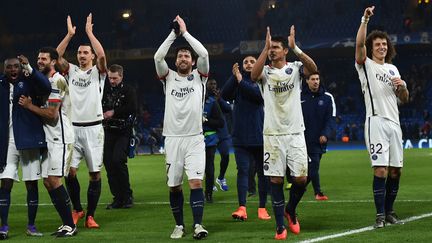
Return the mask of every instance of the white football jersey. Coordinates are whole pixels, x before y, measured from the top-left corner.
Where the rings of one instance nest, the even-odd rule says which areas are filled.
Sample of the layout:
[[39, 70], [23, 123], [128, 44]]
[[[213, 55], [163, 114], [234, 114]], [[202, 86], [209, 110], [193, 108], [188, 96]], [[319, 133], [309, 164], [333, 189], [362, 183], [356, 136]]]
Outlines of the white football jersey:
[[399, 113], [397, 103], [397, 97], [395, 93], [396, 89], [391, 80], [394, 77], [400, 77], [399, 71], [394, 65], [386, 63], [382, 65], [377, 63], [370, 58], [366, 58], [365, 64], [367, 72], [367, 81], [363, 65], [355, 64], [359, 77], [364, 98], [366, 110], [366, 118], [372, 116], [380, 116], [399, 124]]
[[76, 65], [69, 63], [68, 79], [70, 99], [72, 104], [71, 117], [71, 122], [84, 123], [93, 122], [103, 120], [102, 99], [106, 73], [101, 73], [95, 64], [90, 70], [82, 70]]
[[71, 112], [71, 106], [69, 94], [69, 88], [67, 83], [64, 77], [60, 73], [56, 73], [51, 77], [49, 79], [51, 86], [52, 90], [49, 96], [47, 103], [60, 103], [59, 116], [58, 120], [56, 124], [52, 124], [44, 123], [44, 129], [46, 138], [46, 142], [67, 144], [68, 143], [74, 143], [74, 134], [70, 118]]
[[188, 77], [183, 77], [173, 70], [169, 69], [169, 72], [165, 79], [166, 80], [161, 80], [164, 85], [165, 97], [165, 106], [163, 132], [163, 136], [187, 136], [202, 134], [203, 110], [203, 106], [205, 98], [205, 90], [207, 79], [207, 77], [201, 76], [195, 68]]
[[303, 64], [297, 61], [295, 62], [290, 62], [280, 69], [267, 65], [263, 68], [261, 84], [261, 91], [264, 101], [264, 126], [263, 135], [282, 135], [299, 133], [305, 131], [301, 103], [301, 86], [300, 69]]

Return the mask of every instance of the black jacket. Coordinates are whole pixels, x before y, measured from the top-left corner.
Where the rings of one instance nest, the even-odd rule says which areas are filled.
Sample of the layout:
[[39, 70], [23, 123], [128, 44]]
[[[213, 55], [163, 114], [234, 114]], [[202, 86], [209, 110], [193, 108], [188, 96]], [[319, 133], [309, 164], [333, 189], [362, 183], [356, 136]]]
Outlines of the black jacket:
[[107, 79], [104, 89], [104, 92], [102, 102], [103, 112], [114, 110], [114, 114], [112, 118], [103, 120], [103, 123], [105, 130], [119, 130], [128, 129], [132, 128], [136, 115], [137, 111], [137, 106], [136, 95], [135, 91], [132, 87], [127, 85], [122, 82], [117, 87], [112, 87]]

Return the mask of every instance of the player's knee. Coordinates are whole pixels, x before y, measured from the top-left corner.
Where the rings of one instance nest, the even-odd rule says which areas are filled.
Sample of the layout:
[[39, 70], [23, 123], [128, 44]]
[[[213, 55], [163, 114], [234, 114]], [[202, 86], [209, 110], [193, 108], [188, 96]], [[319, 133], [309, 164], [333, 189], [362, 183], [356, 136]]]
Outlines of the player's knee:
[[191, 189], [195, 189], [202, 188], [202, 180], [198, 179], [191, 179], [193, 180], [189, 180], [189, 185]]
[[383, 178], [387, 177], [387, 167], [384, 167], [380, 166], [378, 167], [374, 167], [374, 175], [377, 177]]
[[306, 176], [302, 176], [300, 177], [293, 177], [293, 182], [298, 185], [301, 186], [305, 186], [307, 183], [307, 178]]
[[75, 178], [77, 173], [77, 172], [76, 168], [70, 167], [70, 169], [67, 177], [70, 178]]
[[393, 179], [399, 179], [401, 175], [401, 168], [390, 168], [389, 171], [389, 176]]
[[284, 180], [284, 178], [282, 177], [270, 177], [270, 182], [274, 184], [283, 184]]
[[182, 190], [182, 186], [181, 185], [177, 185], [179, 186], [170, 187], [170, 192], [181, 192]]
[[100, 172], [89, 172], [90, 180], [93, 181], [97, 181], [101, 179]]
[[1, 182], [1, 188], [7, 191], [11, 191], [13, 184], [13, 180], [11, 179], [2, 179]]

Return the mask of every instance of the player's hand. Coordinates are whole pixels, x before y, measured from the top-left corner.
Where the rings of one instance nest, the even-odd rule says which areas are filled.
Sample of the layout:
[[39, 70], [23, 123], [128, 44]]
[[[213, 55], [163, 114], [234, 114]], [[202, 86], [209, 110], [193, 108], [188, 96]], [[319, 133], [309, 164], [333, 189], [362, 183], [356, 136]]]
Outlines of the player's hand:
[[288, 37], [288, 45], [290, 49], [294, 49], [295, 47], [295, 28], [293, 24], [290, 29], [290, 35]]
[[87, 16], [85, 29], [87, 34], [92, 34], [93, 32], [92, 14], [91, 12], [88, 16]]
[[32, 103], [32, 100], [30, 96], [26, 97], [28, 96], [21, 95], [19, 99], [18, 104], [24, 107], [25, 108], [29, 108]]
[[214, 95], [216, 100], [219, 100], [220, 98], [220, 90], [216, 88], [217, 89], [215, 89], [212, 91]]
[[178, 15], [177, 15], [175, 19], [178, 23], [180, 27], [180, 32], [182, 35], [186, 32], [187, 32], [186, 24], [185, 23], [183, 19]]
[[324, 144], [327, 143], [327, 137], [325, 136], [320, 136], [319, 140], [320, 144]]
[[103, 115], [104, 119], [108, 119], [112, 118], [114, 114], [114, 110], [109, 110], [103, 113]]
[[267, 26], [266, 38], [265, 45], [265, 49], [269, 50], [271, 46], [271, 37], [270, 28], [271, 27]]
[[240, 83], [242, 79], [242, 75], [239, 69], [239, 65], [240, 64], [236, 63], [233, 65], [232, 72], [233, 74], [236, 78], [238, 83]]
[[68, 14], [67, 21], [67, 25], [68, 35], [71, 37], [75, 35], [76, 31], [76, 26], [73, 26], [71, 19], [71, 18]]
[[392, 84], [393, 82], [394, 88], [395, 86], [397, 91], [400, 87], [406, 88], [406, 84], [404, 80], [403, 80], [399, 77], [393, 77], [392, 79], [391, 77]]
[[371, 6], [371, 7], [366, 8], [364, 12], [364, 17], [367, 18], [371, 18], [369, 17], [373, 16], [374, 13], [373, 13], [375, 6]]
[[25, 65], [29, 64], [28, 58], [23, 55], [20, 55], [17, 57], [18, 59], [21, 64], [21, 65]]

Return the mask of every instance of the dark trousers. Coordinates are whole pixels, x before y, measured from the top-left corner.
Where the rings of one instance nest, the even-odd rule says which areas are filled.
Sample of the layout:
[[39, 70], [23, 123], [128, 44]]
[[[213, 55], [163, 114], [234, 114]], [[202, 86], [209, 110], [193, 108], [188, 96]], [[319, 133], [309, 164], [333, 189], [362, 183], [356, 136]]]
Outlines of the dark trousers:
[[239, 205], [244, 206], [246, 205], [246, 196], [249, 186], [249, 170], [251, 163], [254, 163], [258, 177], [258, 190], [261, 198], [259, 199], [264, 201], [266, 200], [268, 185], [268, 181], [264, 175], [263, 170], [263, 146], [250, 147], [240, 146], [235, 146], [234, 148], [237, 167], [237, 188]]
[[130, 138], [130, 132], [126, 131], [117, 131], [105, 130], [105, 137], [104, 152], [103, 161], [107, 174], [108, 181], [111, 193], [114, 197], [114, 200], [123, 201], [129, 199], [132, 195], [132, 191], [130, 187], [128, 167], [127, 166], [127, 157]]
[[320, 192], [321, 192], [320, 182], [320, 178], [319, 173], [320, 162], [322, 155], [321, 153], [310, 153], [308, 155], [310, 159], [309, 163], [308, 164], [308, 183], [311, 182], [314, 190], [315, 195], [316, 194]]
[[225, 174], [227, 170], [229, 162], [229, 152], [231, 141], [231, 139], [225, 139], [221, 141], [220, 141], [217, 146], [217, 151], [218, 149], [221, 158], [220, 165], [220, 170], [218, 178], [221, 179], [225, 178]]
[[216, 145], [214, 146], [209, 146], [205, 148], [206, 154], [205, 176], [205, 192], [211, 194], [212, 194], [213, 190], [214, 182], [214, 162], [216, 149]]

